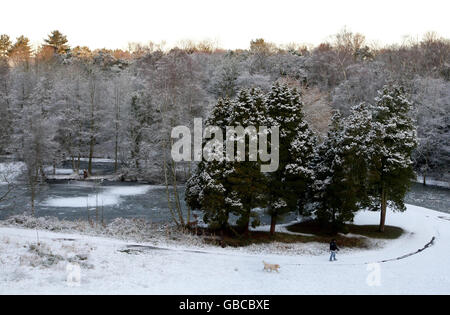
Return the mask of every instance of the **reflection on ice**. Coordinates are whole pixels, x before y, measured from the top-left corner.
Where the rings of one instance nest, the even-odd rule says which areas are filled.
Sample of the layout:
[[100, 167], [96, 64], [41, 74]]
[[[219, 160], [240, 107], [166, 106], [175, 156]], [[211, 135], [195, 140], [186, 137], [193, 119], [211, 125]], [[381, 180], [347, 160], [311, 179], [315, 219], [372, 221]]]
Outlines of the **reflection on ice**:
[[100, 206], [109, 206], [118, 204], [122, 201], [121, 196], [127, 196], [142, 195], [147, 193], [151, 188], [153, 186], [147, 185], [140, 186], [135, 186], [103, 187], [99, 187], [99, 191], [98, 194], [90, 194], [86, 196], [78, 197], [69, 197], [49, 198], [43, 202], [43, 206], [65, 208], [79, 208], [88, 207], [88, 208]]

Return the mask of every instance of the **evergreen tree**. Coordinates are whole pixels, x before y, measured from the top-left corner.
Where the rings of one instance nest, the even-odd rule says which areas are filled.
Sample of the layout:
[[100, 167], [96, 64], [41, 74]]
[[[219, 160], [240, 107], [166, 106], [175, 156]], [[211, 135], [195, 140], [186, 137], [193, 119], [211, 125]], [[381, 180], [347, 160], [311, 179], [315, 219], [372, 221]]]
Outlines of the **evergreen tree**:
[[371, 201], [370, 208], [381, 210], [379, 231], [384, 232], [387, 205], [389, 205], [393, 210], [404, 211], [406, 208], [404, 204], [404, 198], [411, 184], [411, 182], [415, 177], [411, 155], [417, 145], [416, 132], [412, 120], [409, 115], [411, 105], [410, 101], [406, 98], [403, 88], [396, 86], [389, 87], [385, 86], [376, 99], [376, 105], [373, 110], [372, 131], [370, 154], [369, 183]]
[[70, 48], [67, 44], [68, 42], [67, 37], [57, 30], [50, 32], [52, 33], [48, 35], [48, 38], [44, 40], [48, 45], [54, 47], [57, 53], [60, 54], [66, 53]]
[[24, 62], [28, 64], [28, 61], [31, 56], [32, 51], [29, 40], [28, 38], [24, 36], [19, 36], [13, 46], [11, 47], [9, 55], [11, 59], [17, 63], [21, 63]]
[[[236, 155], [232, 161], [228, 161], [224, 156], [220, 159], [212, 161], [203, 161], [199, 163], [196, 174], [189, 179], [186, 190], [186, 200], [189, 206], [203, 210], [205, 222], [216, 227], [225, 227], [228, 223], [228, 218], [231, 213], [238, 218], [237, 223], [247, 235], [249, 231], [249, 225], [255, 226], [259, 224], [259, 217], [252, 209], [265, 206], [265, 196], [267, 188], [266, 176], [260, 170], [260, 161], [254, 158], [250, 160], [250, 144], [251, 140], [249, 136], [239, 137], [235, 135], [234, 142]], [[219, 100], [206, 124], [210, 126], [217, 126], [222, 129], [224, 140], [226, 136], [226, 126], [233, 126], [245, 128], [252, 125], [257, 131], [260, 125], [264, 125], [265, 119], [264, 95], [258, 90], [241, 90], [234, 101]], [[241, 156], [243, 160], [234, 160], [238, 157], [239, 144], [244, 143], [245, 154]], [[224, 142], [223, 152], [226, 152], [227, 143]]]
[[309, 166], [313, 156], [316, 139], [305, 120], [304, 115], [302, 110], [303, 106], [300, 94], [295, 90], [291, 90], [287, 86], [276, 84], [272, 88], [267, 98], [266, 104], [267, 116], [267, 123], [271, 126], [278, 126], [280, 131], [279, 148], [279, 166], [277, 170], [267, 175], [269, 183], [268, 201], [268, 211], [271, 216], [271, 226], [270, 233], [274, 235], [277, 219], [289, 212], [297, 209], [297, 205], [303, 207], [308, 189], [312, 172]]
[[186, 185], [186, 203], [193, 209], [200, 209], [204, 212], [203, 221], [208, 224], [211, 228], [216, 229], [224, 230], [228, 225], [229, 216], [236, 206], [233, 199], [233, 195], [227, 180], [226, 172], [229, 165], [224, 159], [223, 161], [200, 162], [196, 173], [188, 181]]
[[12, 44], [12, 43], [9, 36], [5, 34], [1, 34], [3, 35], [0, 35], [0, 58], [2, 58], [7, 57], [10, 51]]
[[[189, 179], [186, 184], [185, 201], [191, 209], [201, 209], [204, 214], [203, 220], [212, 228], [217, 228], [224, 229], [228, 226], [229, 214], [233, 211], [236, 206], [227, 178], [228, 171], [230, 170], [231, 163], [222, 158], [217, 160], [209, 161], [204, 160], [199, 163], [195, 172]], [[232, 103], [228, 100], [219, 99], [212, 111], [206, 122], [206, 126], [218, 126], [222, 131], [223, 139], [225, 135], [225, 129], [228, 124]], [[205, 147], [206, 141], [203, 141], [202, 149]]]
[[[258, 214], [252, 209], [266, 206], [267, 184], [267, 178], [261, 171], [261, 162], [257, 155], [252, 159], [250, 154], [252, 138], [247, 135], [242, 138], [238, 137], [236, 143], [245, 141], [245, 156], [244, 161], [236, 161], [232, 163], [232, 167], [228, 173], [228, 180], [232, 190], [233, 204], [237, 205], [233, 214], [239, 217], [237, 223], [239, 227], [243, 228], [244, 234], [248, 235], [250, 223], [254, 227], [260, 223]], [[263, 93], [257, 89], [252, 89], [251, 91], [245, 90], [240, 91], [234, 104], [229, 123], [233, 126], [240, 126], [244, 128], [252, 126], [258, 131], [260, 126], [266, 126], [265, 102]]]
[[336, 233], [343, 228], [345, 222], [353, 219], [354, 212], [358, 210], [359, 198], [358, 193], [359, 181], [354, 175], [354, 153], [352, 147], [347, 145], [351, 143], [350, 138], [346, 137], [346, 133], [343, 120], [338, 112], [333, 115], [327, 139], [318, 147], [314, 161], [315, 172], [313, 188], [314, 192], [313, 199], [314, 212], [322, 228], [331, 229], [332, 233]]
[[342, 149], [345, 153], [346, 158], [351, 161], [350, 168], [350, 174], [352, 178], [352, 183], [356, 184], [355, 188], [358, 198], [358, 203], [360, 207], [367, 207], [369, 202], [368, 197], [368, 173], [371, 150], [371, 139], [373, 132], [371, 128], [372, 114], [370, 105], [365, 103], [361, 103], [352, 107], [349, 115], [344, 122], [344, 129]]

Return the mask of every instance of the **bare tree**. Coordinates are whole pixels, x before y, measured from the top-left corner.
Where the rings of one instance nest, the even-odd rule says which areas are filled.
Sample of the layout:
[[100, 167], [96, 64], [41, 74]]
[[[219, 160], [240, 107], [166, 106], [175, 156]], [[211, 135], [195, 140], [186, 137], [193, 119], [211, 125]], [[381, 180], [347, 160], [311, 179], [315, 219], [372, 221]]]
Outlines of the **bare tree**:
[[13, 179], [14, 175], [15, 171], [14, 173], [13, 165], [9, 163], [2, 163], [4, 164], [0, 164], [0, 187], [5, 186], [6, 186], [6, 189], [2, 190], [0, 194], [0, 203], [7, 200], [8, 198], [15, 188]]

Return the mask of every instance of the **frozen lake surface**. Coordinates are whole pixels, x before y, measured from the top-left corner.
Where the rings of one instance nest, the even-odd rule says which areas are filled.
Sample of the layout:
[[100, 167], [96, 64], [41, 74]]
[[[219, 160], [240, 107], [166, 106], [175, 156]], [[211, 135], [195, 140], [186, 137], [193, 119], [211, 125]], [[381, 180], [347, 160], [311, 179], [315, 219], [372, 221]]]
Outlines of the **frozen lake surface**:
[[[148, 185], [133, 183], [110, 183], [96, 184], [92, 182], [74, 181], [69, 181], [58, 183], [51, 183], [43, 187], [39, 195], [36, 216], [54, 216], [62, 219], [75, 220], [88, 218], [88, 211], [91, 218], [95, 217], [97, 207], [100, 215], [102, 207], [105, 221], [109, 222], [117, 217], [130, 218], [142, 218], [156, 222], [166, 222], [170, 220], [170, 215], [167, 203], [166, 186]], [[406, 197], [406, 203], [445, 212], [450, 213], [450, 189], [432, 186], [424, 186], [420, 184], [413, 184], [412, 189]], [[0, 219], [4, 219], [12, 215], [22, 213], [29, 208], [29, 198], [25, 185], [19, 185], [9, 200], [0, 204]], [[180, 186], [178, 190], [183, 211], [187, 211], [184, 201], [184, 187]], [[263, 223], [269, 223], [269, 218], [261, 211]], [[288, 222], [293, 220], [296, 216], [292, 215], [285, 218]], [[0, 186], [0, 191], [5, 190], [7, 186]]]
[[[69, 181], [64, 183], [51, 183], [43, 187], [39, 195], [36, 211], [36, 216], [54, 216], [62, 219], [75, 220], [95, 217], [97, 208], [100, 214], [102, 207], [105, 220], [110, 221], [117, 217], [132, 218], [144, 218], [153, 222], [162, 222], [170, 220], [165, 186], [146, 185], [131, 183], [110, 183], [98, 184], [91, 182]], [[26, 187], [19, 185], [9, 200], [0, 204], [0, 219], [5, 219], [11, 215], [21, 213], [29, 208], [29, 199]], [[184, 198], [181, 188], [179, 197]], [[7, 188], [0, 186], [0, 191]], [[184, 205], [184, 200], [181, 200]]]

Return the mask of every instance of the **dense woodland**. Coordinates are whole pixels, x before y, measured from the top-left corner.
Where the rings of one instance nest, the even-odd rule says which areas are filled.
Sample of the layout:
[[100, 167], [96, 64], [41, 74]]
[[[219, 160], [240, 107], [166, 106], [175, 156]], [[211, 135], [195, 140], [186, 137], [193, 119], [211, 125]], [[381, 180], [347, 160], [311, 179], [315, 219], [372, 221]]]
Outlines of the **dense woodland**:
[[[156, 182], [169, 182], [176, 187], [177, 181], [189, 178], [196, 166], [189, 163], [176, 164], [170, 157], [171, 128], [178, 125], [192, 126], [195, 117], [209, 118], [219, 99], [243, 98], [243, 90], [258, 88], [252, 92], [257, 94], [272, 93], [274, 85], [288, 87], [290, 96], [297, 92], [302, 104], [302, 115], [317, 144], [327, 146], [337, 132], [331, 132], [338, 124], [334, 110], [338, 110], [340, 119], [355, 119], [355, 110], [361, 103], [374, 104], [385, 86], [401, 86], [402, 93], [411, 103], [408, 115], [417, 131], [418, 144], [412, 153], [414, 171], [419, 175], [448, 179], [450, 160], [449, 138], [450, 120], [450, 41], [428, 32], [420, 41], [408, 40], [398, 45], [379, 47], [369, 44], [361, 34], [343, 30], [315, 48], [293, 43], [282, 47], [259, 39], [251, 40], [249, 50], [223, 50], [210, 41], [198, 42], [184, 41], [175, 48], [167, 50], [157, 44], [131, 44], [128, 50], [91, 50], [86, 47], [69, 47], [67, 37], [55, 30], [34, 50], [27, 37], [21, 36], [14, 40], [7, 35], [0, 36], [0, 154], [12, 156], [26, 163], [28, 180], [32, 193], [34, 184], [45, 178], [45, 167], [51, 165], [58, 166], [64, 161], [71, 160], [74, 171], [79, 171], [81, 157], [89, 157], [89, 174], [92, 170], [92, 157], [114, 158], [116, 171], [126, 179]], [[281, 179], [273, 178], [274, 183]]]
[[[210, 157], [201, 161], [187, 183], [185, 198], [190, 208], [203, 210], [204, 220], [211, 227], [224, 231], [236, 228], [249, 236], [249, 227], [259, 225], [259, 213], [254, 209], [263, 208], [271, 217], [271, 235], [275, 234], [276, 221], [288, 213], [295, 213], [315, 220], [320, 229], [333, 233], [346, 230], [345, 223], [353, 221], [355, 213], [362, 209], [381, 211], [379, 231], [384, 232], [387, 207], [399, 211], [405, 211], [404, 197], [415, 177], [413, 168], [412, 153], [418, 145], [415, 126], [410, 115], [412, 105], [403, 88], [397, 85], [385, 85], [371, 104], [363, 102], [352, 107], [348, 116], [343, 118], [338, 109], [334, 111], [327, 136], [322, 142], [319, 136], [309, 125], [305, 117], [301, 93], [285, 84], [276, 83], [266, 95], [259, 89], [241, 90], [235, 98], [218, 101], [208, 119], [207, 124], [219, 127], [214, 139], [220, 134], [219, 139], [225, 138], [226, 126], [275, 126], [279, 128], [260, 131], [270, 142], [275, 141], [275, 146], [270, 146], [270, 151], [278, 152], [278, 167], [275, 171], [265, 172], [260, 168], [267, 160], [262, 148], [257, 156], [251, 153], [251, 140], [255, 136], [236, 135], [236, 142], [242, 146], [239, 150], [246, 157], [241, 161], [225, 157], [220, 152], [228, 151], [228, 144], [219, 141], [212, 145], [208, 141], [203, 144], [204, 152], [211, 152]], [[231, 214], [238, 219], [230, 225]], [[178, 224], [184, 224], [180, 211]]]

